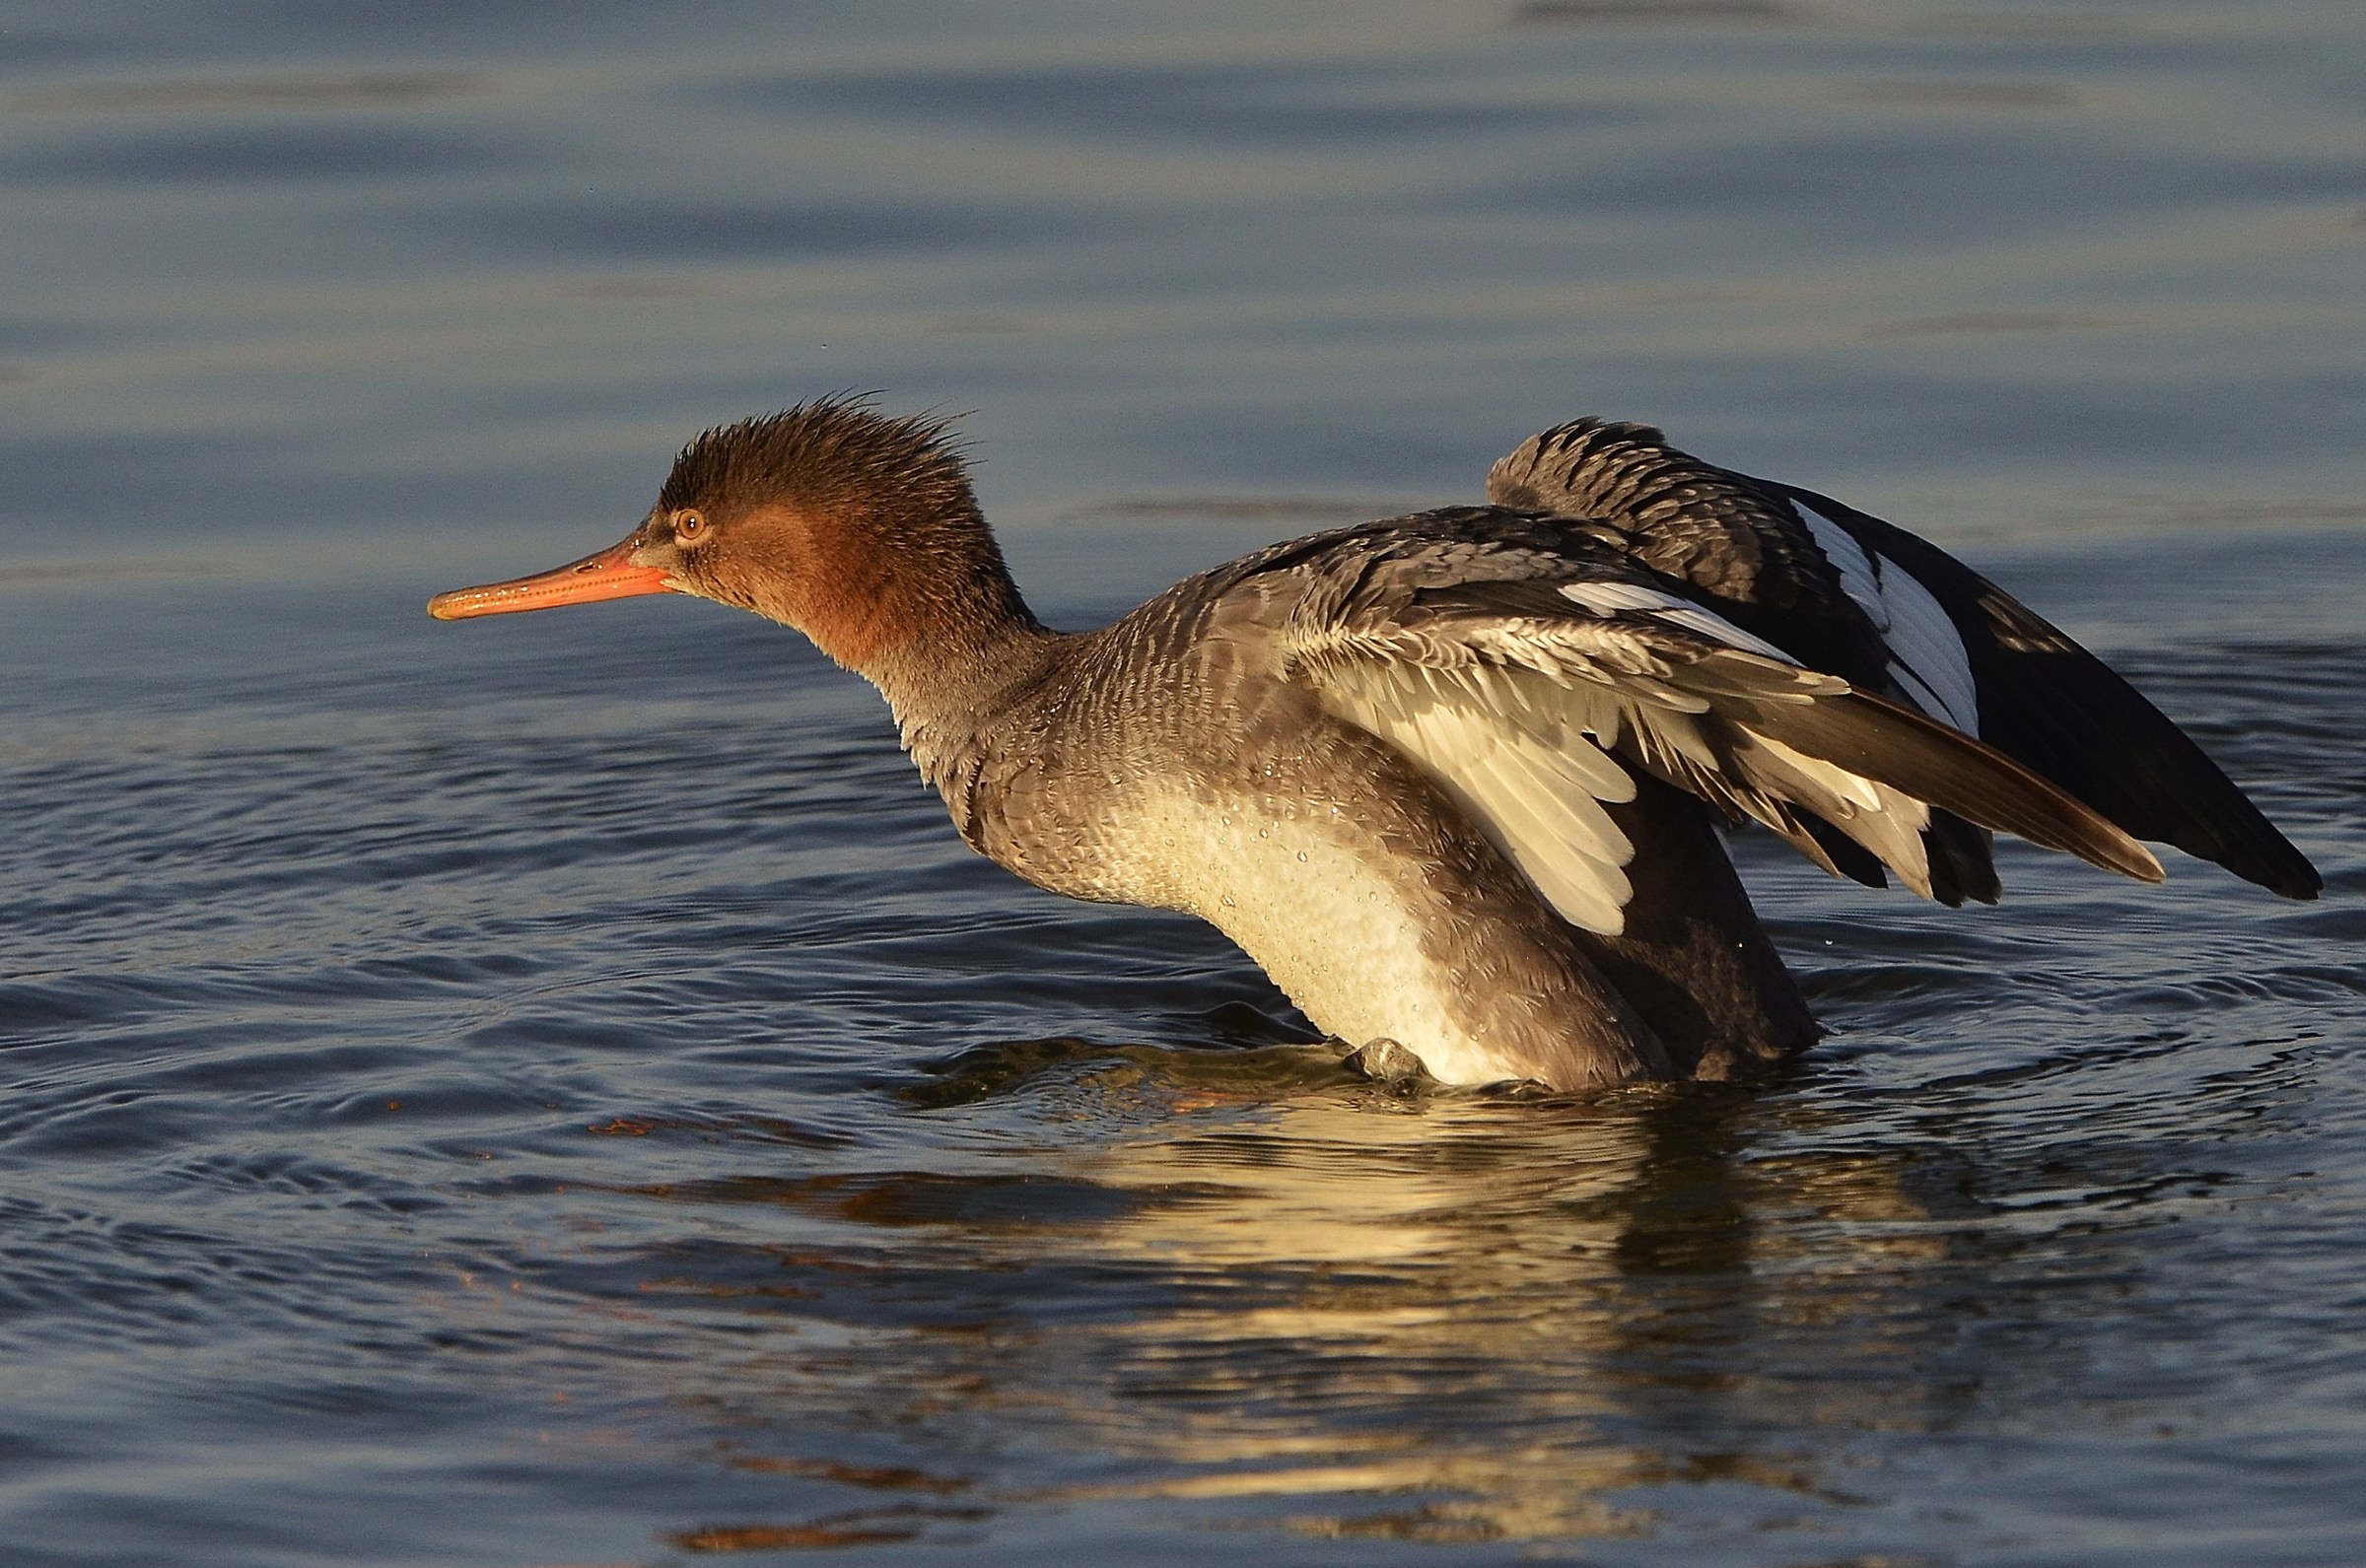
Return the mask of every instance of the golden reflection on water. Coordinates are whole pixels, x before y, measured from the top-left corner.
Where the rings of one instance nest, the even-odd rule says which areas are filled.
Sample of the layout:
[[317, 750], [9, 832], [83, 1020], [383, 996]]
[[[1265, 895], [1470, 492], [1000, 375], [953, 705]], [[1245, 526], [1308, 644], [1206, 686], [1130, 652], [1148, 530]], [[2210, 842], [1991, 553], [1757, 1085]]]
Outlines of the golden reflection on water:
[[[1128, 1382], [1074, 1414], [1113, 1449], [1166, 1467], [1144, 1480], [1073, 1491], [1202, 1499], [1288, 1496], [1312, 1507], [1288, 1525], [1308, 1534], [1510, 1539], [1631, 1534], [1645, 1522], [1600, 1495], [1646, 1479], [1649, 1459], [1598, 1436], [1597, 1419], [1617, 1408], [1610, 1389], [1569, 1372], [1618, 1332], [1601, 1309], [1635, 1225], [1636, 1190], [1658, 1179], [1648, 1104], [1558, 1116], [1519, 1106], [1441, 1102], [1415, 1114], [1376, 1114], [1370, 1103], [1282, 1105], [1255, 1126], [1153, 1137], [1078, 1151], [1071, 1168], [1096, 1182], [1133, 1191], [1220, 1181], [1225, 1200], [1141, 1209], [1098, 1239], [1108, 1252], [1289, 1278], [1294, 1286], [1270, 1305], [1164, 1312], [1121, 1326]], [[1340, 1513], [1334, 1498], [1427, 1495], [1413, 1509]], [[1155, 1421], [1142, 1419], [1146, 1398], [1164, 1405]], [[1283, 1398], [1257, 1398], [1260, 1383], [1287, 1391]]]
[[[1798, 1443], [1803, 1419], [1848, 1431], [1927, 1422], [1919, 1313], [1895, 1310], [1920, 1266], [1945, 1261], [1952, 1245], [1909, 1187], [1906, 1156], [1775, 1159], [1748, 1152], [1779, 1103], [1710, 1085], [1630, 1091], [1583, 1103], [1341, 1088], [1252, 1101], [1114, 1070], [1097, 1075], [1127, 1125], [1080, 1125], [1075, 1142], [1009, 1151], [1024, 1178], [927, 1172], [749, 1179], [651, 1195], [769, 1205], [823, 1224], [831, 1242], [783, 1259], [936, 1321], [883, 1339], [842, 1321], [852, 1339], [818, 1350], [812, 1333], [731, 1371], [734, 1389], [701, 1398], [767, 1412], [768, 1443], [796, 1446], [797, 1408], [948, 1432], [971, 1419], [1043, 1450], [1036, 1461], [946, 1482], [1004, 1506], [1154, 1499], [1245, 1509], [1248, 1521], [1317, 1536], [1533, 1541], [1649, 1534], [1655, 1514], [1635, 1490], [1723, 1482], [1790, 1515], [1846, 1500], [1844, 1438], [1815, 1455], [1734, 1441], [1753, 1427]], [[661, 1298], [694, 1281], [675, 1275], [652, 1282]]]

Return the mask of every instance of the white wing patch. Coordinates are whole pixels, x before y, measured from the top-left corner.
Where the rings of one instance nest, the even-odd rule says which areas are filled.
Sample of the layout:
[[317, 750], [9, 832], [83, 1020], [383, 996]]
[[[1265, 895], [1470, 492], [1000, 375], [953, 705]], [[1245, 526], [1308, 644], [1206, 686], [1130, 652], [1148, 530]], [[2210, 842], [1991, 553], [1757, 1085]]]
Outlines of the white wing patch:
[[1881, 556], [1868, 554], [1845, 528], [1801, 504], [1797, 510], [1826, 557], [1840, 574], [1844, 591], [1868, 615], [1892, 655], [1888, 670], [1903, 692], [1925, 714], [1972, 735], [1979, 735], [1978, 693], [1963, 641], [1944, 609], [1924, 585], [1903, 568]]
[[1924, 708], [1931, 716], [1943, 718], [1970, 735], [1980, 733], [1977, 690], [1964, 643], [1942, 606], [1921, 582], [1896, 564], [1875, 558], [1893, 619], [1885, 638], [1899, 659], [1917, 681], [1938, 699], [1941, 709]]
[[1851, 533], [1801, 504], [1796, 509], [1824, 555], [1840, 574], [1845, 593], [1872, 618], [1878, 630], [1887, 633], [1891, 615], [1881, 596], [1881, 581], [1871, 562]]
[[1562, 595], [1604, 617], [1623, 611], [1640, 611], [1700, 636], [1791, 665], [1799, 661], [1774, 646], [1748, 633], [1704, 608], [1679, 597], [1643, 585], [1614, 581], [1582, 581], [1566, 583], [1559, 589]]

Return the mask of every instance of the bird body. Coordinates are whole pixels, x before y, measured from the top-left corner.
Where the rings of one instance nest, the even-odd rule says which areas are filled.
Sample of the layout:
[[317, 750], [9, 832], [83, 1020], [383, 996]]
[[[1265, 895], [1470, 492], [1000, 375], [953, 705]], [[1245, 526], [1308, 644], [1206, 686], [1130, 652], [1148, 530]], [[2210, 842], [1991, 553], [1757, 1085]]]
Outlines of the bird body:
[[[1812, 1043], [1817, 1027], [1752, 911], [1714, 830], [1716, 815], [1762, 822], [1829, 869], [1878, 884], [1886, 871], [1942, 902], [1997, 896], [1987, 831], [2005, 830], [2147, 881], [2162, 872], [2127, 829], [2171, 840], [2292, 896], [2313, 896], [2316, 873], [2183, 733], [2073, 643], [1933, 547], [1832, 501], [1701, 465], [1643, 427], [1578, 421], [1524, 443], [1490, 475], [1492, 505], [1442, 509], [1284, 542], [1183, 581], [1103, 629], [1058, 634], [1025, 609], [939, 424], [882, 417], [861, 400], [826, 400], [702, 436], [685, 448], [642, 527], [615, 549], [539, 577], [438, 596], [430, 610], [452, 619], [631, 593], [680, 590], [742, 606], [797, 628], [882, 691], [910, 752], [970, 846], [1031, 882], [1067, 896], [1186, 911], [1223, 929], [1325, 1033], [1354, 1045], [1394, 1040], [1450, 1084], [1531, 1079], [1561, 1088], [1730, 1074]], [[2134, 781], [2114, 774], [2112, 749], [2133, 747], [2158, 766]]]

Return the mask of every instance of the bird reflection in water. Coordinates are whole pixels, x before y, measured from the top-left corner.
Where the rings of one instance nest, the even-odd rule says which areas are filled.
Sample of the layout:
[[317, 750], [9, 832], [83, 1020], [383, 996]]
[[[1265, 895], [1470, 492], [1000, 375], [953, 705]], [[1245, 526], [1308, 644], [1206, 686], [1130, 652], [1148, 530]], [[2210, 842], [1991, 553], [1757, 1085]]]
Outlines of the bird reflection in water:
[[1714, 1085], [1642, 1086], [1583, 1098], [1347, 1083], [1325, 1047], [1213, 1053], [1030, 1041], [969, 1053], [915, 1095], [935, 1118], [1006, 1114], [1014, 1093], [1042, 1120], [1093, 1134], [962, 1159], [961, 1168], [726, 1177], [635, 1191], [727, 1219], [664, 1256], [636, 1293], [641, 1309], [787, 1315], [796, 1328], [727, 1367], [671, 1368], [677, 1396], [730, 1416], [729, 1464], [788, 1454], [854, 1417], [935, 1458], [904, 1469], [960, 1498], [897, 1503], [896, 1517], [978, 1518], [977, 1510], [1160, 1500], [1225, 1520], [1322, 1536], [1541, 1541], [1651, 1533], [1662, 1488], [1738, 1487], [1772, 1523], [1848, 1502], [1845, 1458], [1795, 1452], [1802, 1417], [1844, 1430], [1925, 1427], [1970, 1394], [1933, 1373], [1945, 1350], [1925, 1343], [1932, 1294], [1978, 1287], [1952, 1227], [1924, 1200], [1926, 1150], [1786, 1157], [1809, 1115], [1781, 1093]]

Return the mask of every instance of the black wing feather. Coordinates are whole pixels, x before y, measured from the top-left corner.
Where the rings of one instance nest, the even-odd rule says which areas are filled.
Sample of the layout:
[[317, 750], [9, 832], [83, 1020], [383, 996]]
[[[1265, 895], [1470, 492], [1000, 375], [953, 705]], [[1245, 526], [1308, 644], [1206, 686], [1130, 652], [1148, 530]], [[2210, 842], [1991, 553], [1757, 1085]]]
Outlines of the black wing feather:
[[[1888, 653], [1872, 624], [1847, 598], [1797, 509], [1804, 507], [1848, 532], [1869, 557], [1885, 559], [1920, 582], [1947, 614], [1966, 649], [1981, 708], [1981, 739], [2057, 784], [2137, 837], [2164, 841], [2288, 898], [2315, 898], [2321, 875], [2187, 734], [2093, 654], [1961, 562], [1907, 531], [1811, 491], [1717, 468], [1672, 447], [1649, 426], [1584, 419], [1542, 433], [1495, 466], [1488, 488], [1497, 503], [1565, 516], [1658, 572], [1682, 580], [1733, 623], [1866, 691], [1883, 691]], [[1984, 835], [1967, 823], [1936, 815], [1925, 838], [1934, 896], [1947, 903], [1995, 900], [1997, 883]], [[1867, 879], [1844, 855], [1835, 869]]]
[[2314, 899], [2322, 889], [2322, 875], [2183, 730], [2103, 662], [2040, 616], [1945, 552], [1902, 529], [1811, 491], [1775, 484], [1774, 488], [1848, 530], [1869, 554], [1879, 552], [1921, 581], [1947, 613], [1966, 646], [1981, 698], [1983, 739], [2049, 778], [2137, 837], [2168, 843], [2287, 898]]

